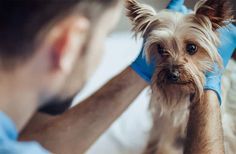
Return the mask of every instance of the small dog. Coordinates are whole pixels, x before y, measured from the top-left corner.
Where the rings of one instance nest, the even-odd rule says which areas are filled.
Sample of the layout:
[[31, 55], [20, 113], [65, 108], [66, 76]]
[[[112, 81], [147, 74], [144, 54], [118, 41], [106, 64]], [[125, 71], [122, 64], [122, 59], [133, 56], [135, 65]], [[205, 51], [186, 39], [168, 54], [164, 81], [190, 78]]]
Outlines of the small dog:
[[140, 3], [135, 0], [127, 0], [126, 4], [127, 10], [127, 15], [132, 22], [135, 35], [141, 34], [145, 41], [144, 45], [145, 55], [150, 63], [153, 59], [156, 63], [156, 67], [151, 86], [152, 92], [152, 96], [150, 105], [154, 121], [148, 145], [145, 154], [168, 154], [183, 153], [183, 147], [186, 134], [186, 129], [189, 116], [189, 105], [203, 100], [204, 94], [205, 73], [213, 70], [214, 67], [222, 68], [222, 60], [217, 50], [220, 43], [219, 37], [217, 31], [218, 28], [225, 26], [232, 21], [232, 10], [227, 0], [210, 0], [200, 1], [197, 3], [193, 12], [188, 14], [184, 14], [168, 10], [164, 10], [157, 12], [150, 6]]

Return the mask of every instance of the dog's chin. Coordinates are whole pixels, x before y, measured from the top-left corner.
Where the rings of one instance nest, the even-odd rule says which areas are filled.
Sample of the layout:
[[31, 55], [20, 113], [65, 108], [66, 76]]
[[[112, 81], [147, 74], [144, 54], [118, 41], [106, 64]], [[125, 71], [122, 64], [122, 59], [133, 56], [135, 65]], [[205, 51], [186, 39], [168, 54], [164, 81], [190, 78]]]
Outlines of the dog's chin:
[[170, 98], [172, 96], [171, 93], [180, 93], [184, 94], [189, 95], [195, 92], [195, 83], [194, 83], [190, 81], [182, 81], [184, 80], [174, 82], [172, 81], [167, 81], [163, 80], [163, 81], [156, 82], [156, 88], [160, 91], [167, 92]]
[[194, 74], [187, 70], [182, 69], [179, 71], [181, 75], [180, 75], [178, 79], [173, 81], [168, 75], [168, 70], [162, 69], [160, 71], [156, 71], [156, 73], [153, 77], [152, 82], [152, 90], [158, 97], [162, 97], [162, 102], [173, 102], [177, 103], [177, 101], [181, 102], [185, 98], [189, 98], [189, 102], [196, 102], [200, 99], [203, 92], [204, 74], [202, 73], [197, 72]]
[[169, 113], [173, 112], [176, 110], [186, 109], [188, 108], [190, 104], [192, 99], [195, 99], [196, 87], [195, 83], [189, 80], [180, 80], [175, 82], [169, 81], [165, 79], [161, 80], [160, 77], [158, 81], [153, 81], [152, 88], [152, 92], [154, 97], [155, 96], [157, 100], [156, 102], [160, 105], [157, 105], [163, 109], [160, 110], [164, 111], [168, 110]]

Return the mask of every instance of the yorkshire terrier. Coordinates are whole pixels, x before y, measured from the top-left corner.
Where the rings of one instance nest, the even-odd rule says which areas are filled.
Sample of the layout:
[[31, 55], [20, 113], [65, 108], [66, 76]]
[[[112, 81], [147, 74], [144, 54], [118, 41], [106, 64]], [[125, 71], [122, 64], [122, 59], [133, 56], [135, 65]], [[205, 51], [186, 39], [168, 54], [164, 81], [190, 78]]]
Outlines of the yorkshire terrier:
[[184, 141], [186, 137], [186, 129], [189, 116], [189, 108], [191, 104], [204, 100], [204, 93], [205, 73], [213, 70], [214, 67], [222, 68], [222, 60], [218, 52], [217, 47], [221, 44], [218, 36], [217, 29], [224, 26], [232, 21], [232, 10], [227, 0], [204, 0], [198, 2], [195, 7], [193, 12], [188, 14], [184, 14], [168, 10], [164, 10], [157, 12], [150, 6], [140, 3], [135, 0], [126, 0], [127, 15], [133, 23], [133, 30], [136, 36], [140, 34], [144, 39], [144, 44], [145, 56], [149, 62], [156, 61], [155, 72], [153, 76], [151, 85], [152, 95], [150, 105], [153, 116], [153, 127], [151, 131], [149, 142], [146, 149], [145, 154], [178, 154], [183, 152]]

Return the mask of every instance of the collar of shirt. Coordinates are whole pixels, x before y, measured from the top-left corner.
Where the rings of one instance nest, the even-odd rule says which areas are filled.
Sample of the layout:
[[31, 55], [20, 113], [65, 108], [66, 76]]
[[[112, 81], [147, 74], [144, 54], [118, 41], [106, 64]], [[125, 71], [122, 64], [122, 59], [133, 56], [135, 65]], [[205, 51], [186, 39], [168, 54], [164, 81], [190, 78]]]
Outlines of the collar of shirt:
[[0, 112], [0, 139], [7, 138], [12, 140], [16, 140], [18, 136], [18, 132], [16, 126], [9, 116], [7, 116], [4, 112]]

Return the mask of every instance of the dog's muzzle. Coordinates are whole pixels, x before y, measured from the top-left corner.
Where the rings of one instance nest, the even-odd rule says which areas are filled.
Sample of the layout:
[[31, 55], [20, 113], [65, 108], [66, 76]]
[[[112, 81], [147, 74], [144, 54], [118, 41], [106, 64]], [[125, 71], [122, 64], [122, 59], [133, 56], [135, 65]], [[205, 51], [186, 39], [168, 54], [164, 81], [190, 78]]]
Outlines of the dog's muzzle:
[[166, 77], [168, 81], [173, 82], [177, 82], [180, 78], [180, 73], [177, 69], [173, 69], [168, 71], [166, 76], [168, 77]]

